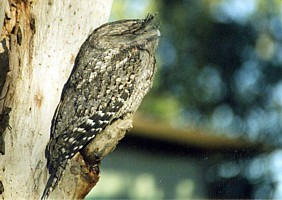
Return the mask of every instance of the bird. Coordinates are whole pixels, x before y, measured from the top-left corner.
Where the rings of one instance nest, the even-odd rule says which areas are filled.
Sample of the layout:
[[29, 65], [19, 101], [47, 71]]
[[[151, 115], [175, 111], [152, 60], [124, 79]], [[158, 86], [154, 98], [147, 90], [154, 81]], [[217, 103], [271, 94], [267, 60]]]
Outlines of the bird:
[[47, 167], [50, 174], [41, 199], [47, 199], [62, 177], [65, 168], [69, 160], [86, 146], [99, 134], [103, 134], [103, 130], [107, 127], [112, 125], [115, 120], [121, 119], [128, 113], [135, 113], [143, 99], [152, 86], [154, 76], [156, 72], [156, 63], [155, 54], [160, 35], [158, 27], [154, 20], [155, 16], [149, 13], [145, 19], [127, 19], [111, 22], [104, 24], [93, 31], [82, 45], [77, 55], [70, 75], [62, 90], [61, 98], [53, 117], [51, 124], [50, 139], [47, 145], [45, 153], [47, 160]]

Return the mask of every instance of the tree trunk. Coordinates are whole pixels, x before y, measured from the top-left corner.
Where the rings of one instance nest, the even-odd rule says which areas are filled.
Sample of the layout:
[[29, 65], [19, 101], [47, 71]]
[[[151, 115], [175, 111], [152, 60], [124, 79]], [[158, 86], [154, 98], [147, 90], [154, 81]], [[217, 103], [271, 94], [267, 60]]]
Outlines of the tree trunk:
[[[43, 0], [39, 1], [29, 0], [2, 0], [0, 4], [0, 21], [2, 29], [0, 49], [0, 114], [0, 161], [0, 198], [5, 199], [39, 199], [44, 189], [48, 176], [45, 155], [45, 148], [50, 136], [50, 126], [53, 115], [60, 98], [62, 88], [68, 77], [73, 66], [76, 55], [81, 45], [92, 30], [108, 20], [111, 8], [112, 0], [63, 0]], [[58, 199], [67, 198], [83, 198], [98, 180], [98, 174], [90, 174], [80, 157], [76, 156], [68, 167], [62, 181], [50, 197]], [[82, 171], [87, 174], [86, 178], [81, 178]], [[3, 27], [2, 25], [4, 15], [5, 16]]]

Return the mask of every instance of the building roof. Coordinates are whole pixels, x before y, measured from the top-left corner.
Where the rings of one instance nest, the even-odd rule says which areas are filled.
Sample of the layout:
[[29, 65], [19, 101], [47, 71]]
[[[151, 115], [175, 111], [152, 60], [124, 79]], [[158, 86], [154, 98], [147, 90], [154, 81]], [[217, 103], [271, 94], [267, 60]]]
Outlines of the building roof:
[[179, 144], [180, 145], [188, 145], [192, 147], [206, 151], [219, 151], [223, 152], [230, 151], [243, 151], [254, 152], [255, 154], [259, 153], [268, 152], [274, 149], [274, 147], [270, 145], [265, 144], [261, 142], [251, 141], [246, 138], [242, 137], [232, 138], [222, 134], [217, 134], [210, 131], [204, 128], [199, 127], [195, 128], [187, 128], [173, 127], [169, 123], [162, 121], [151, 119], [140, 114], [136, 114], [133, 121], [133, 129], [129, 135], [135, 137], [139, 137], [161, 141]]

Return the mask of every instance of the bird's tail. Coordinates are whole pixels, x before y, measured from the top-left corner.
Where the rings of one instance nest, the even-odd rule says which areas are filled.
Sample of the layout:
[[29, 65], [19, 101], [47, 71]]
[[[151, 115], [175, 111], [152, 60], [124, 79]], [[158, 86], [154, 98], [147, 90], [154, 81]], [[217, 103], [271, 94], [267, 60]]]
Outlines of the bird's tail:
[[52, 172], [51, 171], [50, 177], [49, 177], [43, 193], [41, 199], [42, 200], [46, 200], [50, 194], [58, 184], [58, 183], [61, 178], [63, 174], [63, 172], [67, 163], [67, 160], [64, 160], [59, 167]]

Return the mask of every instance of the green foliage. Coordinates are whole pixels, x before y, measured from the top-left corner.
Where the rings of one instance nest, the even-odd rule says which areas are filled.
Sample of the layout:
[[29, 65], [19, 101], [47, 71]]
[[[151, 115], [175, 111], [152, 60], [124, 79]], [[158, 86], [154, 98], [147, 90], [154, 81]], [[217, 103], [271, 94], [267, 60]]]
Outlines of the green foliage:
[[[220, 116], [229, 116], [228, 121], [224, 123], [224, 132], [247, 136], [253, 139], [262, 140], [266, 138], [270, 142], [277, 144], [281, 142], [276, 136], [282, 131], [282, 126], [280, 126], [282, 106], [282, 83], [281, 79], [282, 69], [282, 38], [281, 13], [273, 11], [274, 5], [281, 3], [274, 1], [249, 1], [249, 4], [245, 4], [240, 1], [171, 1], [165, 0], [160, 4], [159, 13], [161, 20], [161, 28], [162, 37], [160, 41], [159, 52], [161, 63], [158, 78], [151, 94], [150, 101], [155, 97], [172, 96], [176, 99], [177, 111], [187, 122], [219, 128], [218, 121], [223, 120]], [[160, 113], [174, 111], [161, 106], [157, 108], [150, 111]], [[150, 110], [144, 106], [150, 104], [146, 103], [142, 108]], [[166, 116], [174, 116], [174, 114], [166, 114]], [[165, 100], [158, 98], [160, 103]]]
[[140, 110], [148, 115], [152, 115], [152, 116], [161, 120], [165, 120], [168, 121], [174, 118], [177, 118], [180, 112], [180, 106], [178, 101], [174, 96], [167, 94], [169, 95], [160, 95], [158, 96], [148, 95], [145, 99], [141, 106]]

